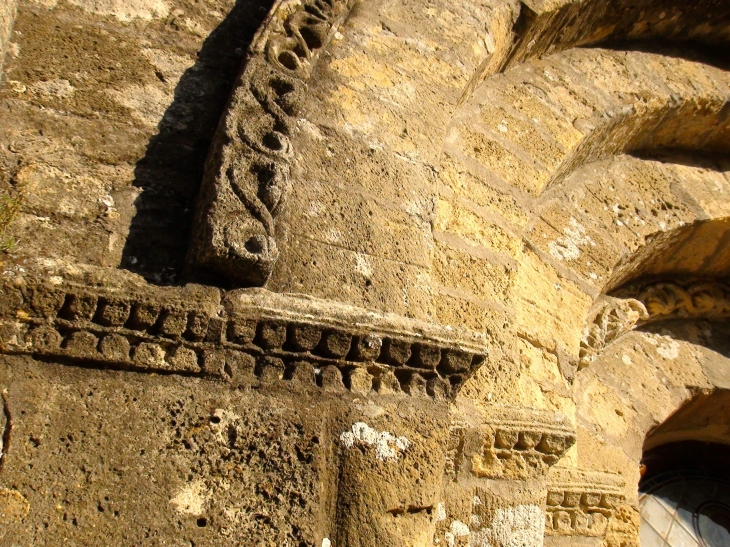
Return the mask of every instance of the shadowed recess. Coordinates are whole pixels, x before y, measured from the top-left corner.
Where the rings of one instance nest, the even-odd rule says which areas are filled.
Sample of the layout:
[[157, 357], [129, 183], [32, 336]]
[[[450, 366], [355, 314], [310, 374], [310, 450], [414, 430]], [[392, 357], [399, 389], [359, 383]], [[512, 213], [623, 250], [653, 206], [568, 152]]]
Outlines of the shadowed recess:
[[179, 283], [187, 251], [194, 205], [202, 178], [203, 168], [213, 134], [222, 114], [249, 44], [273, 4], [273, 0], [239, 0], [219, 26], [208, 36], [198, 54], [196, 63], [184, 73], [175, 89], [173, 102], [165, 112], [158, 125], [159, 133], [150, 139], [144, 157], [136, 163], [134, 185], [142, 190], [135, 202], [136, 212], [131, 224], [120, 267], [139, 274], [152, 283], [166, 285]]

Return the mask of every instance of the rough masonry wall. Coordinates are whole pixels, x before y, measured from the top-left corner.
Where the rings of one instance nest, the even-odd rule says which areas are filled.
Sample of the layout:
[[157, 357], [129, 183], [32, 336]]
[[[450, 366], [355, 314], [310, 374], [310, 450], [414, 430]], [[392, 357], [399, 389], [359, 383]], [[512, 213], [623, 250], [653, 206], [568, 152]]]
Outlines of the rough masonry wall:
[[161, 284], [179, 279], [185, 258], [192, 211], [207, 150], [248, 43], [270, 7], [266, 2], [213, 3], [129, 2], [60, 2], [23, 2], [11, 37], [2, 90], [2, 191], [24, 196], [24, 205], [12, 234], [18, 242], [15, 256], [19, 262], [36, 258], [116, 267], [121, 264]]
[[[322, 546], [635, 547], [638, 543], [637, 482], [643, 449], [674, 439], [698, 438], [729, 444], [727, 424], [680, 420], [694, 410], [705, 419], [727, 404], [730, 247], [728, 151], [730, 82], [723, 63], [700, 46], [727, 47], [727, 13], [721, 3], [704, 0], [688, 11], [656, 1], [465, 2], [364, 0], [356, 4], [324, 45], [321, 15], [337, 4], [332, 0], [278, 2], [271, 13], [272, 49], [257, 58], [272, 79], [247, 79], [240, 62], [271, 5], [266, 2], [23, 0], [11, 35], [0, 93], [0, 190], [20, 211], [8, 229], [12, 252], [3, 254], [0, 311], [0, 542], [75, 543]], [[198, 213], [217, 203], [216, 171], [215, 150], [228, 150], [232, 169], [250, 165], [241, 142], [283, 151], [288, 171], [269, 159], [244, 172], [255, 198], [277, 219], [267, 228], [279, 251], [269, 276], [221, 275], [186, 257], [199, 185], [204, 181]], [[315, 49], [319, 60], [306, 79], [296, 75]], [[259, 206], [242, 192], [236, 213]], [[675, 45], [687, 35], [696, 43]]]

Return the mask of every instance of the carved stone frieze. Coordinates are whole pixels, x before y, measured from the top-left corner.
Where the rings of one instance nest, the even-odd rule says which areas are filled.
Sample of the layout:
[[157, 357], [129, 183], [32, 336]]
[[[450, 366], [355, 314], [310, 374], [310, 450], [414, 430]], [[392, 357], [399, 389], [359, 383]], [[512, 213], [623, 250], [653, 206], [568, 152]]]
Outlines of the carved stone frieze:
[[596, 537], [604, 536], [610, 519], [614, 516], [617, 510], [626, 500], [623, 493], [624, 481], [620, 476], [606, 473], [581, 471], [573, 469], [555, 469], [551, 473], [546, 502], [545, 535], [572, 535]]
[[635, 298], [643, 303], [649, 315], [648, 321], [654, 321], [681, 318], [704, 318], [708, 319], [723, 318], [730, 316], [730, 287], [722, 282], [699, 282], [686, 285], [682, 285], [675, 283], [659, 283], [645, 286], [629, 287], [621, 291], [620, 295], [636, 293]]
[[268, 19], [254, 39], [242, 73], [237, 81], [225, 115], [217, 131], [207, 162], [196, 214], [189, 256], [191, 264], [220, 273], [236, 286], [262, 286], [267, 280], [278, 257], [274, 219], [279, 212], [291, 185], [289, 164], [294, 152], [290, 140], [306, 88], [306, 83], [320, 54], [353, 4], [353, 0], [279, 0], [272, 9]]
[[265, 290], [236, 291], [226, 294], [221, 307], [219, 291], [193, 286], [140, 293], [109, 290], [83, 285], [55, 285], [47, 283], [28, 287], [3, 287], [7, 294], [14, 294], [0, 315], [0, 349], [5, 353], [27, 354], [76, 364], [218, 378], [237, 384], [258, 384], [281, 380], [307, 384], [329, 390], [349, 390], [360, 393], [376, 392], [447, 398], [455, 396], [462, 384], [484, 361], [485, 342], [480, 334], [460, 336], [449, 330], [401, 318], [308, 298], [272, 294]]
[[579, 368], [583, 368], [591, 363], [600, 350], [624, 334], [641, 325], [654, 322], [681, 318], [716, 319], [730, 317], [730, 286], [714, 281], [703, 281], [687, 284], [682, 284], [666, 282], [628, 286], [615, 293], [613, 297], [605, 297], [594, 309], [593, 318], [584, 331], [581, 343]]
[[523, 480], [543, 475], [564, 456], [568, 449], [576, 443], [575, 429], [561, 415], [528, 409], [505, 407], [499, 407], [494, 409], [483, 425], [476, 429], [465, 426], [452, 428], [446, 466], [447, 474], [457, 478], [462, 469], [469, 469], [472, 475], [480, 478], [511, 479]]

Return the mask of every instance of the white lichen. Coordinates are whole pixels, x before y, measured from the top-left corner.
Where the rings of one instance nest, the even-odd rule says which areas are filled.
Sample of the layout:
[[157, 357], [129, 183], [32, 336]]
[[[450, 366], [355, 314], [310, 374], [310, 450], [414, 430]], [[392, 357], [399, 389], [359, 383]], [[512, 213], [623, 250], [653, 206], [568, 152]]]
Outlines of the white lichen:
[[363, 422], [357, 422], [352, 426], [351, 431], [345, 431], [340, 436], [340, 441], [345, 449], [349, 449], [358, 444], [362, 446], [371, 447], [375, 448], [375, 454], [376, 458], [382, 461], [397, 461], [399, 452], [404, 452], [410, 445], [410, 441], [405, 437], [396, 437], [387, 431], [379, 432]]
[[464, 537], [469, 535], [470, 531], [469, 526], [462, 522], [458, 520], [454, 520], [450, 526], [450, 532], [456, 537]]
[[205, 485], [202, 480], [195, 480], [185, 485], [177, 491], [177, 493], [170, 499], [170, 503], [174, 505], [176, 510], [180, 513], [197, 516], [203, 514], [205, 504], [210, 496], [210, 493], [206, 490]]
[[680, 344], [678, 342], [667, 337], [657, 348], [657, 353], [664, 358], [672, 360], [677, 358], [679, 355]]
[[586, 229], [572, 217], [569, 222], [569, 226], [563, 229], [563, 236], [558, 237], [555, 241], [549, 243], [548, 246], [550, 252], [556, 259], [568, 261], [575, 260], [581, 255], [580, 246], [588, 245], [595, 246], [595, 242], [590, 237], [586, 235]]

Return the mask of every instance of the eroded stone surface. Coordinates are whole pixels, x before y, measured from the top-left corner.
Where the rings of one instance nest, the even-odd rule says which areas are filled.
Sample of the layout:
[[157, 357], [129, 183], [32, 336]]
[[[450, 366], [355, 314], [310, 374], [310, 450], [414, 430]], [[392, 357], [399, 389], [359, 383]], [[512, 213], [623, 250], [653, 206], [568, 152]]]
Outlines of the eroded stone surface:
[[728, 66], [713, 53], [727, 47], [729, 11], [723, 2], [524, 1], [482, 0], [477, 2], [301, 0], [188, 3], [184, 0], [113, 2], [22, 1], [11, 34], [12, 1], [0, 7], [0, 48], [6, 56], [0, 96], [0, 394], [0, 544], [69, 544], [373, 546], [637, 547], [637, 489], [644, 451], [679, 441], [730, 444], [727, 277], [729, 273]]

